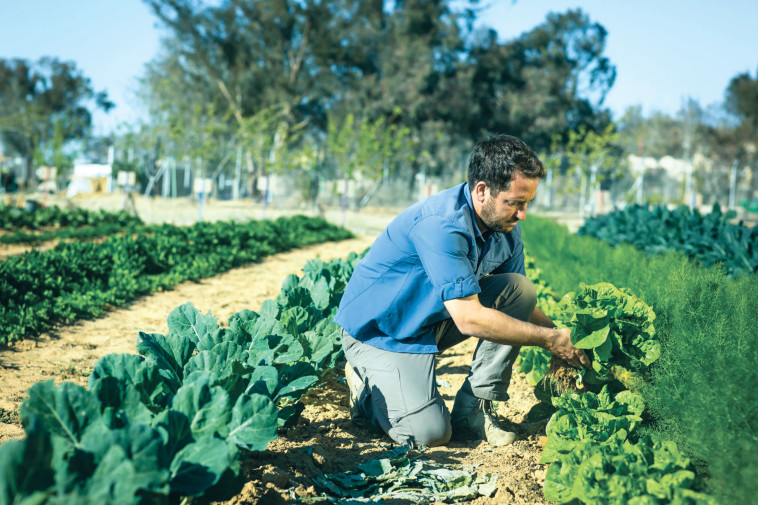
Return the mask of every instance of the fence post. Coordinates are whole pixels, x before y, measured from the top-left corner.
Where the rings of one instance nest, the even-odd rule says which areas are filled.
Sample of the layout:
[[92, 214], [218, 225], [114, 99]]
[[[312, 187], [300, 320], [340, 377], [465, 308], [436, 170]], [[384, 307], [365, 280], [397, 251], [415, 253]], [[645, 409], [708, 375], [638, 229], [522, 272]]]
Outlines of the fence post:
[[733, 210], [735, 206], [736, 199], [737, 174], [739, 166], [739, 160], [735, 160], [731, 166], [730, 175], [730, 188], [728, 206], [728, 210]]

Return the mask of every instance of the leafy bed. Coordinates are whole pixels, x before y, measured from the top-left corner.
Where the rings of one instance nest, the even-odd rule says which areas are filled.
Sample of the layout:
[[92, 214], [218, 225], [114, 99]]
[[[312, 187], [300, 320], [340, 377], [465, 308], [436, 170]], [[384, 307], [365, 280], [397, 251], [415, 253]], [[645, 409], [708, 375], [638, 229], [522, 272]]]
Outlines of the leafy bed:
[[684, 205], [670, 211], [666, 206], [631, 205], [621, 210], [588, 219], [576, 234], [596, 237], [614, 246], [627, 241], [650, 255], [672, 249], [680, 251], [707, 266], [721, 263], [730, 277], [758, 272], [758, 226], [749, 228], [739, 224], [732, 224], [728, 221], [736, 216], [734, 210], [723, 214], [717, 203], [710, 214], [702, 215], [696, 211], [692, 212]]
[[[713, 498], [695, 490], [703, 485], [697, 478], [691, 461], [674, 443], [651, 432], [643, 398], [638, 391], [649, 377], [648, 368], [660, 357], [661, 347], [653, 325], [655, 315], [650, 307], [628, 290], [619, 290], [607, 282], [589, 286], [581, 284], [576, 292], [567, 293], [558, 303], [550, 299], [553, 293], [543, 279], [535, 281], [541, 308], [559, 325], [570, 324], [572, 343], [587, 352], [592, 364], [591, 369], [574, 372], [576, 390], [559, 387], [559, 377], [548, 366], [550, 354], [540, 348], [524, 348], [516, 364], [536, 386], [535, 394], [540, 401], [530, 412], [528, 418], [534, 422], [549, 418], [546, 430], [547, 439], [540, 462], [551, 464], [545, 477], [544, 492], [548, 500], [564, 503], [656, 505], [661, 504], [716, 504]], [[540, 274], [529, 261], [529, 274]]]
[[77, 228], [107, 225], [115, 225], [121, 227], [144, 224], [139, 218], [131, 215], [124, 211], [115, 212], [99, 211], [90, 211], [78, 208], [68, 209], [63, 209], [57, 206], [42, 207], [32, 211], [21, 209], [7, 205], [0, 205], [0, 230], [15, 231], [23, 229], [30, 230], [37, 230], [45, 228]]
[[647, 255], [628, 244], [613, 246], [592, 237], [577, 237], [564, 227], [533, 215], [522, 231], [526, 249], [535, 260], [556, 294], [561, 295], [573, 290], [581, 281], [590, 284], [604, 282], [627, 287], [656, 310], [655, 330], [662, 347], [661, 358], [650, 367], [650, 378], [641, 390], [649, 413], [656, 421], [656, 430], [666, 439], [675, 441], [694, 461], [700, 474], [706, 476], [707, 491], [721, 503], [749, 504], [754, 502], [758, 487], [758, 388], [745, 386], [758, 383], [758, 340], [756, 336], [755, 316], [758, 312], [758, 276], [750, 274], [727, 279], [721, 267], [705, 268], [676, 250], [665, 254]]
[[72, 239], [81, 240], [85, 240], [103, 237], [118, 233], [125, 234], [137, 233], [148, 230], [148, 227], [140, 224], [130, 224], [125, 226], [120, 224], [99, 224], [101, 225], [89, 226], [78, 228], [69, 227], [44, 231], [34, 232], [29, 232], [22, 230], [16, 230], [10, 233], [0, 235], [0, 243], [5, 244], [37, 244], [48, 241]]
[[319, 219], [296, 216], [269, 221], [199, 223], [190, 227], [163, 225], [149, 228], [138, 234], [113, 236], [99, 244], [77, 242], [60, 244], [51, 250], [42, 252], [35, 250], [0, 261], [0, 325], [3, 329], [0, 344], [36, 335], [58, 324], [101, 315], [109, 305], [119, 306], [147, 293], [170, 288], [183, 281], [201, 279], [259, 259], [266, 255], [319, 242], [349, 238], [351, 233]]
[[137, 349], [141, 355], [115, 354], [101, 357], [90, 377], [88, 389], [66, 382], [56, 387], [51, 381], [35, 384], [21, 408], [21, 419], [27, 434], [24, 440], [7, 442], [0, 449], [0, 504], [118, 503], [123, 504], [173, 504], [194, 496], [193, 504], [226, 499], [239, 492], [241, 485], [239, 460], [245, 454], [263, 449], [277, 436], [277, 428], [294, 423], [303, 408], [298, 399], [340, 357], [339, 328], [331, 322], [343, 289], [359, 257], [352, 255], [347, 259], [325, 263], [314, 259], [305, 266], [303, 278], [289, 275], [278, 298], [264, 303], [259, 313], [246, 310], [230, 316], [227, 327], [220, 327], [214, 316], [201, 314], [188, 303], [176, 309], [168, 316], [169, 332], [165, 335], [140, 333]]

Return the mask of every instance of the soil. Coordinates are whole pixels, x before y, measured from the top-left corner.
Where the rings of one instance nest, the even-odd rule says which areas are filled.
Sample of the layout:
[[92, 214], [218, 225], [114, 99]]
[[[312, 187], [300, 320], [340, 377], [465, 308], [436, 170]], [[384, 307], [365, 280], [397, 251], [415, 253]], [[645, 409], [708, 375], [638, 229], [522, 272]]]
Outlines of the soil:
[[[69, 381], [86, 386], [88, 376], [98, 358], [109, 353], [134, 353], [138, 331], [167, 333], [166, 316], [176, 307], [190, 300], [203, 313], [209, 311], [221, 320], [243, 309], [258, 309], [263, 301], [276, 296], [287, 273], [298, 273], [308, 259], [319, 257], [325, 260], [345, 256], [351, 251], [362, 251], [374, 241], [383, 218], [372, 212], [370, 224], [351, 228], [359, 232], [355, 239], [313, 246], [269, 257], [259, 262], [198, 282], [186, 282], [169, 291], [156, 293], [139, 299], [126, 307], [111, 310], [98, 320], [78, 322], [0, 350], [0, 443], [25, 436], [18, 418], [18, 409], [29, 387], [37, 382], [52, 379], [57, 383]], [[317, 496], [311, 480], [321, 474], [352, 470], [360, 463], [379, 456], [393, 445], [390, 439], [352, 424], [347, 407], [347, 388], [342, 370], [333, 370], [323, 383], [302, 397], [306, 407], [297, 426], [281, 432], [265, 451], [252, 454], [242, 463], [247, 482], [241, 492], [227, 503], [231, 505], [294, 503], [298, 497]], [[458, 463], [477, 466], [479, 471], [490, 472], [498, 476], [498, 489], [493, 498], [482, 497], [470, 502], [478, 505], [506, 503], [521, 504], [549, 504], [543, 497], [542, 486], [547, 466], [539, 463], [544, 435], [544, 425], [530, 426], [525, 423], [526, 412], [537, 402], [523, 375], [513, 374], [509, 402], [499, 404], [498, 416], [513, 424], [520, 438], [510, 446], [497, 448], [480, 441], [454, 441], [443, 447], [429, 449], [421, 456], [440, 463]], [[464, 380], [476, 343], [469, 340], [449, 350], [438, 358], [437, 368], [441, 394], [451, 409], [455, 393]], [[384, 214], [384, 222], [392, 215]]]

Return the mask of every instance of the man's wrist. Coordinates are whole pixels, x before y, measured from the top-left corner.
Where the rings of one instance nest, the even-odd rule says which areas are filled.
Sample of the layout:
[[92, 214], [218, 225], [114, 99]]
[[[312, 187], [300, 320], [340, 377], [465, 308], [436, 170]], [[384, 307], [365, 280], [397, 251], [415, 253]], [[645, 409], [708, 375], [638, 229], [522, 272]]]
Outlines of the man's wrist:
[[553, 328], [540, 327], [542, 335], [543, 342], [540, 346], [542, 348], [552, 352], [551, 349], [554, 343], [558, 336], [557, 329]]

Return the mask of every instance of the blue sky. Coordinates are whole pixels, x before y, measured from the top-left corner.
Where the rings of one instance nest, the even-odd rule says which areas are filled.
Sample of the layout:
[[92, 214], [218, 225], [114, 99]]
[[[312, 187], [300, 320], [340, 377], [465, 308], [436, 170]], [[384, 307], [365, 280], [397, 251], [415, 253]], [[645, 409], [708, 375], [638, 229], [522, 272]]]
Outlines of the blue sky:
[[[720, 102], [731, 78], [744, 71], [755, 77], [758, 66], [758, 1], [752, 0], [595, 0], [573, 1], [551, 0], [482, 0], [481, 4], [491, 6], [481, 15], [482, 22], [496, 29], [503, 40], [517, 36], [544, 21], [546, 14], [579, 7], [594, 21], [601, 23], [608, 31], [606, 54], [617, 67], [617, 79], [605, 102], [617, 117], [630, 105], [641, 104], [646, 115], [655, 110], [674, 114], [688, 96], [706, 106]], [[147, 6], [141, 0], [0, 0], [0, 57], [36, 59], [46, 55], [75, 61], [98, 90], [106, 90], [117, 106], [109, 115], [97, 114], [95, 119], [96, 133], [106, 133], [123, 121], [133, 121], [139, 118], [138, 104], [132, 93], [144, 65], [158, 52], [161, 30]]]

